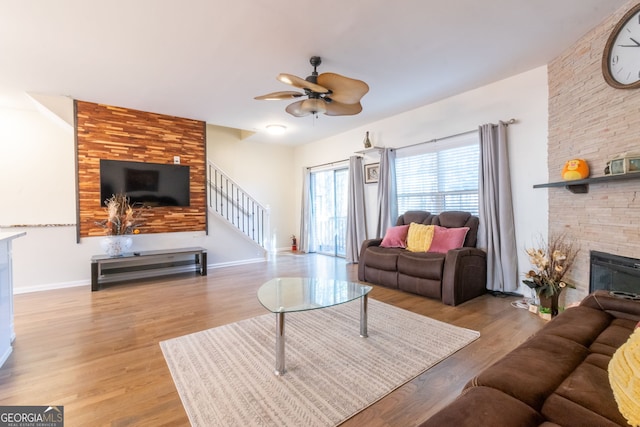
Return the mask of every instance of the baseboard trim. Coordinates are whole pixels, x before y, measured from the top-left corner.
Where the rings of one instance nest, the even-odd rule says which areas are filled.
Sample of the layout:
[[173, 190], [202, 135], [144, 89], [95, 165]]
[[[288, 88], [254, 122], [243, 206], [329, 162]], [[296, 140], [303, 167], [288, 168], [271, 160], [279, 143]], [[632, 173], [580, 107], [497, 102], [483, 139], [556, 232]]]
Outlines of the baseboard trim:
[[[90, 287], [90, 279], [67, 282], [54, 283], [38, 285], [14, 288], [13, 293], [15, 295], [28, 293], [61, 289], [83, 286]], [[208, 270], [241, 265], [263, 262], [267, 262], [267, 259], [263, 258], [255, 258], [243, 260], [223, 263], [209, 264], [207, 266]]]
[[84, 280], [69, 282], [65, 282], [55, 283], [36, 285], [24, 287], [14, 288], [13, 293], [15, 295], [27, 293], [44, 291], [68, 288], [82, 286], [86, 286], [90, 287], [90, 279], [86, 279], [88, 280]]
[[13, 349], [12, 346], [9, 346], [6, 350], [4, 354], [0, 355], [0, 367], [2, 366], [9, 357], [11, 354]]
[[211, 265], [208, 266], [208, 268], [214, 269], [226, 267], [242, 265], [249, 264], [264, 262], [268, 262], [266, 258], [255, 258], [251, 259], [248, 259], [244, 260], [227, 262], [223, 263], [218, 263]]

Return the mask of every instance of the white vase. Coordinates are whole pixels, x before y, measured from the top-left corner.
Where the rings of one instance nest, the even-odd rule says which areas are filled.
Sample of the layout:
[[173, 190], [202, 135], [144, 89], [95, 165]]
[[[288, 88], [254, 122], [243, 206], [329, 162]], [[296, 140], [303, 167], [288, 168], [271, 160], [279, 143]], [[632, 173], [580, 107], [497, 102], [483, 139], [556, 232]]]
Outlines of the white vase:
[[101, 246], [104, 251], [108, 256], [113, 257], [118, 257], [129, 251], [132, 245], [132, 238], [128, 235], [113, 235], [104, 237], [101, 241]]

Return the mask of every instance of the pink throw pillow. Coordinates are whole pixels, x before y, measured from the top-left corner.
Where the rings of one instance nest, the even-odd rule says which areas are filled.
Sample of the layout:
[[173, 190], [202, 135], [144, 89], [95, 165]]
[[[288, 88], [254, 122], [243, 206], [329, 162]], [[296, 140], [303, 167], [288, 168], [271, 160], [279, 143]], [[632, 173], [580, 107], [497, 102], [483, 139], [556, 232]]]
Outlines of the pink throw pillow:
[[406, 241], [409, 225], [401, 225], [388, 228], [382, 241], [380, 245], [382, 247], [395, 247], [406, 248]]
[[428, 252], [447, 253], [450, 249], [454, 249], [463, 247], [466, 235], [469, 230], [469, 227], [452, 228], [437, 226], [435, 228], [432, 242]]

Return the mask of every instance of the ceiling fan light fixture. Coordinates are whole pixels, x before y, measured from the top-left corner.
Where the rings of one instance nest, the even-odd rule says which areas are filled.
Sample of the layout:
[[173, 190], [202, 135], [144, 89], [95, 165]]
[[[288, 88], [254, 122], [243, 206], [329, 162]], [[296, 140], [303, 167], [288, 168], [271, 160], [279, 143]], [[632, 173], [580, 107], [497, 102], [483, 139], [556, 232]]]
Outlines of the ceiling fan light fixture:
[[269, 134], [276, 135], [280, 135], [286, 132], [286, 126], [278, 124], [270, 124], [266, 126], [266, 129]]
[[326, 113], [327, 109], [324, 101], [320, 99], [315, 99], [311, 98], [313, 99], [308, 99], [303, 101], [301, 106], [301, 110], [316, 114], [321, 113]]
[[321, 57], [315, 56], [310, 59], [313, 70], [312, 74], [305, 79], [286, 73], [280, 73], [276, 78], [281, 82], [303, 90], [304, 93], [292, 91], [281, 91], [255, 97], [256, 100], [281, 100], [307, 97], [308, 99], [294, 102], [285, 107], [286, 112], [296, 117], [301, 117], [312, 115], [318, 118], [318, 113], [331, 116], [352, 115], [359, 114], [362, 110], [361, 98], [369, 91], [369, 86], [363, 81], [347, 77], [334, 73], [326, 73], [318, 74], [317, 66], [321, 64]]

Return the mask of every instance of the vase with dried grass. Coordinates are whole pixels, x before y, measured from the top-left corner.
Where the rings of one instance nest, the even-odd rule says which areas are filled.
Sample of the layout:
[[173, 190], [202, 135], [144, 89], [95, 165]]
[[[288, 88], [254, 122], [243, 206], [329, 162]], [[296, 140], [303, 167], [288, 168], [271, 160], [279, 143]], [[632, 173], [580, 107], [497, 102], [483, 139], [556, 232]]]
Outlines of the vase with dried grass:
[[107, 219], [96, 223], [106, 230], [107, 236], [100, 242], [101, 246], [105, 253], [111, 257], [116, 257], [121, 256], [130, 250], [133, 242], [131, 235], [140, 233], [140, 227], [142, 226], [141, 211], [143, 205], [137, 206], [131, 203], [129, 197], [121, 193], [113, 195], [105, 201], [107, 217]]
[[526, 273], [524, 283], [534, 291], [539, 299], [541, 307], [550, 309], [551, 317], [557, 315], [559, 311], [558, 300], [561, 293], [565, 288], [575, 288], [575, 286], [563, 279], [566, 273], [572, 265], [579, 250], [575, 247], [573, 242], [567, 239], [566, 234], [553, 234], [548, 241], [540, 238], [537, 248], [531, 248], [525, 249], [533, 268]]

